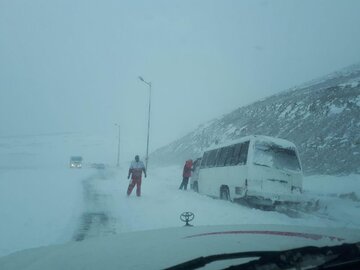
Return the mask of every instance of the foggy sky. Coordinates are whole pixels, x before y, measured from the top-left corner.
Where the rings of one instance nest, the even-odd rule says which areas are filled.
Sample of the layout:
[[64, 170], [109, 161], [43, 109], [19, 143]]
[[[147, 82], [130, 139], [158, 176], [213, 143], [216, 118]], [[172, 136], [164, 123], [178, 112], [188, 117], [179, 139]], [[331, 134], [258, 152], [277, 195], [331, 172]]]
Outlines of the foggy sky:
[[153, 83], [150, 150], [166, 144], [193, 130], [198, 125], [262, 98], [360, 61], [360, 1], [288, 1], [211, 1], [207, 0], [143, 1], [31, 0], [0, 0], [0, 136], [58, 132], [96, 132], [116, 135], [115, 123], [120, 123], [124, 146], [135, 145], [143, 150], [146, 142], [148, 87], [138, 79], [139, 74]]

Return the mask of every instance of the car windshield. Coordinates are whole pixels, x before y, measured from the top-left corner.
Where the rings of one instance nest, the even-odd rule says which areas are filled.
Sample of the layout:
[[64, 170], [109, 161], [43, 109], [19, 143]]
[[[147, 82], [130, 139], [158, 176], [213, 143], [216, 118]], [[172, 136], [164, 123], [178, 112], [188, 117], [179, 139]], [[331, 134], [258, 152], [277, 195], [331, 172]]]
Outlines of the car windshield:
[[254, 164], [278, 169], [283, 170], [288, 170], [299, 171], [301, 170], [298, 158], [294, 149], [290, 148], [286, 148], [279, 146], [275, 144], [267, 143], [257, 143], [255, 146], [254, 158], [253, 159]]
[[283, 251], [305, 247], [339, 246], [360, 241], [360, 0], [63, 0], [0, 0], [0, 270], [61, 269], [162, 269], [214, 255], [253, 252]]

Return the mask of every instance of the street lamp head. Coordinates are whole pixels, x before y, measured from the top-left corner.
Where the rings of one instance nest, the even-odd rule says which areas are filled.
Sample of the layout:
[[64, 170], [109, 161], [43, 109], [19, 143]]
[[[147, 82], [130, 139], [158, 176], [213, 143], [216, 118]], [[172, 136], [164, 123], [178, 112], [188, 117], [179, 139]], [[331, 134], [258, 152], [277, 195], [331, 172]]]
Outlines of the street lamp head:
[[142, 81], [145, 82], [145, 80], [140, 76], [137, 77]]

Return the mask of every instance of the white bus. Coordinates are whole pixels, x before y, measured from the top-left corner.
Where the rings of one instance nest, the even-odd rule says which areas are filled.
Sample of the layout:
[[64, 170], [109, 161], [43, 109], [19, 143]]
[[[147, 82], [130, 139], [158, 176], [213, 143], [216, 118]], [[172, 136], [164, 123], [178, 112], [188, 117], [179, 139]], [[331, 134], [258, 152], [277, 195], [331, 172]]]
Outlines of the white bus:
[[255, 135], [248, 136], [224, 145], [218, 145], [204, 152], [201, 163], [198, 178], [193, 184], [193, 189], [199, 193], [227, 200], [245, 200], [253, 204], [265, 206], [272, 206], [284, 202], [296, 203], [301, 201], [302, 186], [303, 174], [298, 152], [294, 144], [286, 140], [264, 136]]

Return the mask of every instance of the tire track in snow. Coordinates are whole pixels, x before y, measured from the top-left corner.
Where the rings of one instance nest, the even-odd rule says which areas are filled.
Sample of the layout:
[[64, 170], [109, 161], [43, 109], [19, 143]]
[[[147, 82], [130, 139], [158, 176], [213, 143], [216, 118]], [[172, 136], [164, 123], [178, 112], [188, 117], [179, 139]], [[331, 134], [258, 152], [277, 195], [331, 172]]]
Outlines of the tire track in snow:
[[109, 206], [110, 195], [104, 191], [101, 190], [102, 184], [110, 177], [103, 171], [99, 171], [98, 173], [82, 181], [83, 188], [84, 210], [80, 218], [80, 224], [73, 237], [73, 240], [77, 241], [81, 241], [88, 238], [113, 234], [115, 234], [115, 228], [116, 220], [112, 217], [111, 212]]

